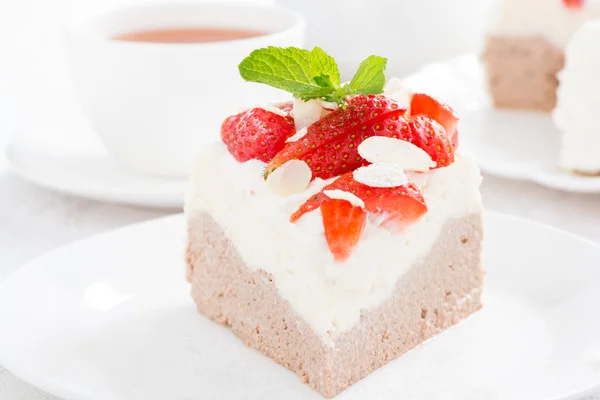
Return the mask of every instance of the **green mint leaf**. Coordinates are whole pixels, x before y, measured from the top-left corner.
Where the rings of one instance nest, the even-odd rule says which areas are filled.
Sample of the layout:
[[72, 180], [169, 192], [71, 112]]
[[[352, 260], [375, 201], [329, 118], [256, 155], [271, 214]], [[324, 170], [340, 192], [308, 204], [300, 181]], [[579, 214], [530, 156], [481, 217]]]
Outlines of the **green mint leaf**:
[[290, 47], [286, 48], [270, 47], [255, 50], [241, 62], [238, 68], [243, 79], [254, 82], [263, 83], [295, 94], [302, 91], [306, 92], [319, 87], [314, 81], [310, 66], [311, 51]]
[[371, 55], [360, 64], [357, 72], [349, 84], [349, 89], [355, 94], [379, 94], [383, 92], [383, 88], [385, 84], [385, 71], [387, 62], [387, 58]]
[[314, 47], [310, 54], [310, 66], [313, 77], [322, 76], [328, 76], [330, 81], [330, 86], [337, 88], [340, 86], [340, 79], [341, 81], [339, 70], [334, 58], [329, 55], [322, 49], [318, 47]]
[[327, 100], [329, 98], [333, 98], [331, 97], [336, 91], [336, 89], [332, 87], [320, 87], [310, 91], [298, 93], [296, 96], [305, 101], [313, 99], [322, 98], [326, 100], [328, 101], [336, 101], [334, 100]]
[[327, 75], [320, 75], [313, 77], [313, 78], [316, 84], [321, 87], [328, 87], [334, 89], [337, 87], [331, 82], [331, 78]]
[[317, 47], [311, 51], [292, 47], [285, 48], [270, 47], [259, 49], [254, 51], [240, 63], [239, 70], [243, 80], [262, 83], [290, 92], [295, 96], [307, 100], [320, 97], [325, 94], [332, 93], [340, 84], [335, 85], [336, 79], [339, 83], [339, 72], [334, 60], [321, 49]]
[[362, 94], [381, 94], [385, 83], [385, 71], [387, 59], [376, 56], [370, 56], [361, 63], [356, 74], [350, 83], [340, 87], [340, 75], [338, 67], [334, 59], [318, 46], [310, 51], [293, 47], [284, 48], [274, 47], [269, 47], [255, 50], [239, 64], [239, 70], [242, 78], [248, 81], [266, 84], [292, 93], [296, 98], [300, 98], [306, 101], [317, 98], [342, 104], [347, 96]]

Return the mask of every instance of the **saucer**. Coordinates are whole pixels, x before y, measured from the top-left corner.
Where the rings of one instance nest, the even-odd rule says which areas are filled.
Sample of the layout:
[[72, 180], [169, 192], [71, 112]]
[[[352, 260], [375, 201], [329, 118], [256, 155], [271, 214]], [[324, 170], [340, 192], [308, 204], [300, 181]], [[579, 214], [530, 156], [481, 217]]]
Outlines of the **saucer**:
[[577, 175], [558, 169], [558, 158], [560, 143], [560, 133], [554, 125], [550, 114], [530, 111], [503, 110], [494, 108], [487, 92], [484, 67], [476, 55], [470, 54], [452, 60], [430, 64], [404, 79], [405, 84], [413, 89], [434, 94], [445, 100], [454, 107], [461, 117], [459, 125], [461, 148], [475, 154], [479, 165], [483, 172], [505, 178], [532, 181], [544, 186], [565, 191], [588, 193], [600, 193], [600, 177], [590, 177]]
[[55, 129], [44, 130], [39, 128], [19, 133], [9, 142], [6, 153], [7, 162], [18, 175], [36, 184], [61, 193], [101, 201], [156, 208], [182, 209], [187, 180], [183, 179], [170, 179], [139, 174], [125, 169], [109, 157], [101, 143], [91, 133], [74, 131], [69, 129], [62, 131]]

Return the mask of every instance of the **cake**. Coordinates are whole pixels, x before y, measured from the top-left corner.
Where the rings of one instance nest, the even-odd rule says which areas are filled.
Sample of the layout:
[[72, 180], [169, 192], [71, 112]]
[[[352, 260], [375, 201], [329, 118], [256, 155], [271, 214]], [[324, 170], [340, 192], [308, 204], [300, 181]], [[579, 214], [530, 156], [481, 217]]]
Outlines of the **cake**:
[[292, 93], [296, 99], [288, 103], [256, 107], [226, 118], [221, 129], [222, 140], [199, 152], [184, 206], [188, 223], [187, 274], [195, 304], [202, 315], [229, 327], [243, 342], [299, 375], [301, 379], [325, 397], [332, 398], [367, 375], [480, 309], [484, 272], [481, 265], [482, 209], [479, 187], [482, 178], [472, 157], [457, 150], [457, 115], [447, 104], [424, 93], [412, 93], [391, 80], [384, 93], [386, 59], [372, 56], [363, 62], [351, 82], [341, 85], [335, 61], [320, 49], [270, 48], [256, 50], [239, 65], [243, 79], [269, 84]]
[[565, 60], [565, 48], [576, 31], [587, 21], [600, 17], [600, 1], [596, 0], [500, 0], [493, 14], [493, 20], [488, 34], [487, 43], [483, 58], [487, 66], [487, 73], [490, 92], [496, 107], [523, 109], [551, 112], [556, 104], [556, 92], [558, 85], [557, 73], [563, 68]]
[[566, 65], [564, 69], [559, 75], [560, 85], [558, 91], [558, 97], [557, 106], [553, 114], [555, 123], [562, 133], [562, 143], [560, 157], [560, 167], [566, 170], [588, 175], [600, 175], [600, 133], [595, 121], [596, 113], [600, 108], [600, 20], [595, 20], [587, 23], [576, 32], [566, 49]]

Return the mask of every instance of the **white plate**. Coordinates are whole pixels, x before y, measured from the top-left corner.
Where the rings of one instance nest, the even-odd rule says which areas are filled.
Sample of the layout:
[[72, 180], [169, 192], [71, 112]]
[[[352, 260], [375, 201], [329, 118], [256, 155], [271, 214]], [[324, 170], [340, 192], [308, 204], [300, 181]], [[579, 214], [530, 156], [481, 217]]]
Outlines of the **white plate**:
[[16, 135], [9, 144], [6, 154], [9, 163], [15, 172], [24, 178], [46, 188], [71, 195], [102, 201], [159, 208], [182, 208], [187, 183], [185, 179], [168, 179], [143, 175], [124, 169], [108, 156], [103, 146], [87, 132], [76, 132], [68, 129], [59, 132], [50, 130], [32, 130]]
[[553, 124], [550, 114], [524, 111], [500, 110], [494, 108], [486, 91], [486, 84], [483, 66], [475, 55], [468, 55], [453, 60], [431, 64], [405, 79], [408, 86], [438, 95], [446, 100], [459, 112], [461, 119], [459, 126], [461, 147], [475, 153], [482, 171], [498, 176], [514, 179], [529, 180], [548, 187], [575, 192], [600, 192], [600, 177], [590, 177], [580, 176], [561, 171], [558, 167], [558, 155], [560, 143], [560, 134]]
[[[244, 345], [228, 330], [197, 314], [184, 278], [183, 256], [185, 223], [181, 215], [131, 226], [71, 245], [36, 260], [0, 284], [0, 363], [27, 381], [65, 399], [92, 400], [286, 399], [320, 399], [296, 375]], [[600, 246], [555, 229], [490, 212], [486, 217], [485, 260], [488, 276], [483, 309], [466, 321], [367, 377], [340, 395], [340, 399], [369, 399], [520, 400], [577, 399], [600, 383], [600, 319], [597, 312], [600, 296]]]

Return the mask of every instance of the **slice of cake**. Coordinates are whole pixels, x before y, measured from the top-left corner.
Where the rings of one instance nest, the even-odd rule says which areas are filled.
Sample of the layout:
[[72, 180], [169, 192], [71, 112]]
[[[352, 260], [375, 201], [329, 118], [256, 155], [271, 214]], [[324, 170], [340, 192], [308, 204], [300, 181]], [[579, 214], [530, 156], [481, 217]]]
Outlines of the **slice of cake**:
[[560, 158], [560, 164], [563, 169], [587, 175], [600, 175], [600, 133], [596, 120], [596, 114], [600, 108], [600, 20], [594, 20], [587, 23], [576, 33], [566, 49], [567, 61], [565, 68], [559, 75], [560, 81], [557, 106], [553, 114], [555, 124], [562, 132], [562, 142]]
[[486, 63], [490, 93], [497, 107], [528, 109], [550, 112], [556, 105], [557, 74], [564, 66], [564, 50], [575, 31], [588, 20], [600, 17], [600, 2], [592, 0], [500, 0], [493, 14], [493, 22], [488, 36], [486, 48], [483, 57]]
[[448, 105], [423, 93], [400, 92], [397, 87], [383, 95], [385, 59], [373, 56], [364, 61], [352, 81], [342, 86], [335, 61], [320, 49], [270, 48], [255, 51], [239, 65], [244, 79], [270, 84], [295, 94], [294, 102], [250, 109], [226, 119], [221, 130], [222, 141], [204, 149], [198, 156], [186, 202], [189, 236], [187, 259], [193, 298], [201, 314], [230, 327], [241, 340], [294, 372], [326, 397], [333, 397], [373, 371], [479, 310], [484, 274], [481, 265], [482, 226], [479, 171], [472, 158], [456, 151], [458, 117]]

